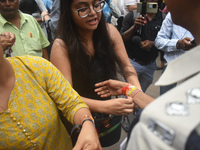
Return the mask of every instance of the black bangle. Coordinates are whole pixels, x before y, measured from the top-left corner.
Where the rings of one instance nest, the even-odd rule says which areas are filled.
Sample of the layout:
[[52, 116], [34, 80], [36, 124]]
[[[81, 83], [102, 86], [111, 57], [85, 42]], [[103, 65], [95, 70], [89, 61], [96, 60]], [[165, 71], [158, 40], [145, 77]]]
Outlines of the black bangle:
[[82, 125], [83, 125], [85, 121], [90, 121], [94, 124], [93, 120], [89, 119], [85, 119], [82, 123]]

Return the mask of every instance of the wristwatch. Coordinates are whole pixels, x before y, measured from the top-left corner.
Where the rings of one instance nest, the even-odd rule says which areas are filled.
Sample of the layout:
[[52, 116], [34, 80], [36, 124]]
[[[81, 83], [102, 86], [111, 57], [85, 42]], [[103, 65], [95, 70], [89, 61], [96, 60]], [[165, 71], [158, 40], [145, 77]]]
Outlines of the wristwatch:
[[50, 15], [48, 14], [46, 14], [42, 16], [42, 21], [44, 22], [45, 21], [44, 18], [46, 15]]

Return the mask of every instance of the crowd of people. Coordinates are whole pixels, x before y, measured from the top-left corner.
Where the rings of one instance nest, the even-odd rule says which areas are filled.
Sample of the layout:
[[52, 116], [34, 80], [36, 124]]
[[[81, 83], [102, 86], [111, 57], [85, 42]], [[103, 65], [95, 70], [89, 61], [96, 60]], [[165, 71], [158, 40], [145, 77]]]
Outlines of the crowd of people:
[[[122, 126], [127, 132], [127, 139], [121, 150], [144, 149], [177, 149], [196, 150], [200, 148], [200, 121], [198, 117], [200, 111], [199, 107], [200, 97], [199, 76], [200, 68], [198, 63], [200, 59], [199, 46], [200, 19], [199, 18], [200, 2], [196, 0], [186, 1], [188, 0], [123, 0], [119, 1], [115, 0], [0, 0], [0, 149], [74, 149], [101, 150], [119, 142]], [[145, 93], [152, 82], [154, 77], [154, 73], [157, 68], [156, 60], [159, 55], [162, 51], [161, 60], [163, 72], [156, 85], [160, 86], [160, 94], [158, 98], [152, 97]], [[133, 118], [124, 127], [124, 118], [133, 112]], [[47, 9], [41, 11], [41, 5]]]

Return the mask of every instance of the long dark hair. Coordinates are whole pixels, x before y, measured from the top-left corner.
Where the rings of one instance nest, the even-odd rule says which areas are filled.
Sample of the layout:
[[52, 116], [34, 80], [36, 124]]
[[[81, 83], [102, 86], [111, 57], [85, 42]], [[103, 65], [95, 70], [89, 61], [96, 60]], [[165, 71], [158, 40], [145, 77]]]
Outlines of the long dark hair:
[[[84, 39], [80, 39], [76, 30], [76, 26], [72, 18], [71, 9], [71, 5], [73, 1], [74, 0], [60, 0], [60, 18], [58, 28], [57, 36], [65, 42], [70, 61], [71, 62], [72, 70], [80, 74], [80, 68], [85, 74], [86, 77], [89, 73], [87, 69], [88, 61], [89, 61], [88, 57], [86, 53], [88, 47], [84, 47], [82, 43]], [[106, 24], [106, 21], [102, 11], [102, 16], [98, 26], [96, 30], [94, 31], [93, 35], [93, 39], [95, 52], [95, 56], [98, 56], [99, 59], [103, 65], [104, 66], [107, 73], [106, 78], [112, 78], [112, 76], [116, 77], [116, 69], [115, 62], [116, 58], [113, 47], [113, 44], [109, 36]]]

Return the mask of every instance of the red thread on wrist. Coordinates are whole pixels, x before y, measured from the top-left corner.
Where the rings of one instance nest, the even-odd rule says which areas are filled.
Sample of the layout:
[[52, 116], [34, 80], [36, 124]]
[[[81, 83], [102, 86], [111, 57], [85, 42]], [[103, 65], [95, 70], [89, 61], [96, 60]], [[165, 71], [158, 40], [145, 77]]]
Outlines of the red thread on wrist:
[[131, 86], [131, 84], [127, 84], [129, 85], [123, 87], [122, 90], [122, 92], [123, 96], [127, 96], [126, 93], [127, 90], [129, 90], [129, 86]]
[[134, 98], [134, 96], [138, 94], [140, 92], [142, 92], [142, 90], [140, 90], [136, 91], [133, 95], [132, 98]]
[[82, 118], [80, 123], [81, 123], [82, 125], [84, 120], [82, 119], [86, 118], [90, 118], [93, 122], [94, 124], [94, 120], [92, 116], [88, 115], [84, 115]]

